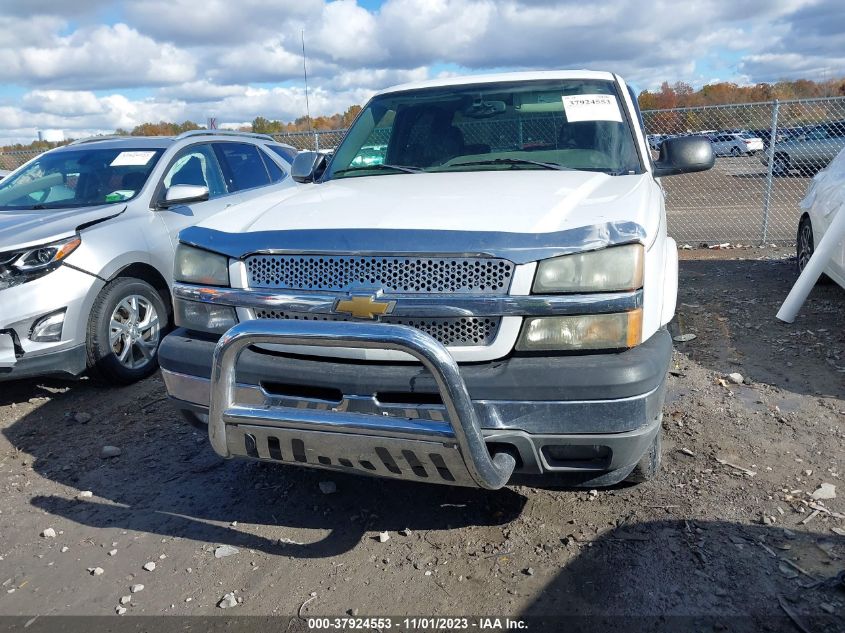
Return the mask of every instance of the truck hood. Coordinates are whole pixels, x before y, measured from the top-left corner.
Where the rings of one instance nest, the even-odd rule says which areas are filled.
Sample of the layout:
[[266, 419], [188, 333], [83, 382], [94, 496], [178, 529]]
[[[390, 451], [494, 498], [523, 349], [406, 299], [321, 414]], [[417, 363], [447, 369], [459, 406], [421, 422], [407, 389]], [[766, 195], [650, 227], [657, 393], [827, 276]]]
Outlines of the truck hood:
[[80, 229], [100, 222], [120, 214], [126, 209], [126, 205], [110, 204], [101, 206], [69, 209], [19, 210], [0, 211], [0, 252], [11, 251], [56, 241], [72, 235]]
[[180, 233], [179, 240], [238, 259], [254, 252], [286, 252], [336, 254], [434, 254], [459, 253], [476, 256], [504, 257], [517, 263], [637, 241], [649, 246], [657, 234], [661, 216], [662, 192], [650, 175], [613, 176], [585, 171], [499, 171], [467, 173], [409, 174], [349, 178], [298, 187], [273, 198], [273, 204], [243, 203], [234, 214], [232, 208]]

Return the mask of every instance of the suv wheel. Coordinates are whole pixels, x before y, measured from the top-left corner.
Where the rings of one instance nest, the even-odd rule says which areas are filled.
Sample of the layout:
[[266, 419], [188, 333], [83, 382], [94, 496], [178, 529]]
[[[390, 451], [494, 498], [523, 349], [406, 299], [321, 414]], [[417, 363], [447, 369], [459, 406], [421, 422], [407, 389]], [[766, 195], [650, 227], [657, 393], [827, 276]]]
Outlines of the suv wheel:
[[658, 430], [652, 444], [625, 480], [628, 483], [637, 484], [646, 482], [655, 477], [660, 469], [662, 461], [662, 428]]
[[88, 368], [104, 381], [114, 384], [129, 384], [152, 374], [158, 367], [157, 351], [162, 336], [169, 324], [167, 308], [164, 301], [156, 289], [146, 282], [136, 278], [118, 278], [108, 283], [95, 300], [88, 323], [87, 342]]
[[[809, 216], [805, 215], [800, 221], [796, 241], [796, 251], [797, 267], [799, 275], [803, 271], [810, 259], [814, 251], [814, 235], [811, 220]], [[823, 273], [819, 278], [819, 283], [830, 283], [831, 279]]]

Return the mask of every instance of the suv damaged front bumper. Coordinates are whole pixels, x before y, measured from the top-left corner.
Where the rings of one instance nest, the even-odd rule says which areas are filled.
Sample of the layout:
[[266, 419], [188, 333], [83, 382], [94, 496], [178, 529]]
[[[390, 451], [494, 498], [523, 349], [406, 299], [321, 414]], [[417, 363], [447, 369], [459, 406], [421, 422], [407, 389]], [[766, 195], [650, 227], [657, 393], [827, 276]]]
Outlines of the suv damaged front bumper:
[[[209, 415], [209, 435], [214, 450], [224, 457], [243, 457], [425, 482], [495, 488], [503, 486], [513, 474], [566, 473], [585, 485], [606, 485], [624, 478], [649, 448], [660, 428], [666, 374], [671, 356], [671, 339], [664, 329], [636, 348], [621, 352], [568, 356], [526, 357], [458, 366], [443, 345], [416, 329], [399, 325], [259, 320], [236, 325], [217, 341], [178, 330], [164, 339], [159, 353], [167, 390], [182, 408]], [[268, 344], [391, 349], [409, 353], [421, 363], [337, 362], [334, 358], [292, 356], [255, 347]]]

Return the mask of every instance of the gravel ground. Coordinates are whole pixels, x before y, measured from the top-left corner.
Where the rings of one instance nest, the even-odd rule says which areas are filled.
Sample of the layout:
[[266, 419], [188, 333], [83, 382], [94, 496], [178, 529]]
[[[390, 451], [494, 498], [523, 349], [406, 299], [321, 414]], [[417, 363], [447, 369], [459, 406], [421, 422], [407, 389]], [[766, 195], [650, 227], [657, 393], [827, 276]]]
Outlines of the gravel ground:
[[[664, 418], [664, 467], [658, 478], [644, 485], [592, 492], [516, 486], [495, 493], [405, 483], [217, 459], [203, 434], [186, 424], [168, 401], [159, 375], [124, 389], [108, 390], [87, 380], [64, 382], [47, 380], [0, 384], [0, 616], [109, 615], [124, 607], [127, 615], [355, 615], [646, 616], [626, 623], [622, 631], [671, 623], [673, 631], [843, 631], [845, 554], [845, 488], [840, 488], [845, 425], [845, 291], [835, 286], [818, 286], [794, 325], [780, 324], [773, 316], [795, 277], [785, 250], [682, 251], [680, 297], [673, 334], [696, 334], [696, 339], [676, 345]], [[837, 498], [815, 501], [811, 496], [824, 482], [836, 486]], [[105, 444], [120, 448], [118, 457], [100, 457]], [[579, 630], [603, 630], [596, 620], [587, 619]], [[321, 491], [322, 482], [334, 482], [336, 492]], [[229, 592], [230, 611], [217, 606]], [[740, 372], [742, 385], [724, 377]], [[604, 623], [620, 629], [618, 618]]]

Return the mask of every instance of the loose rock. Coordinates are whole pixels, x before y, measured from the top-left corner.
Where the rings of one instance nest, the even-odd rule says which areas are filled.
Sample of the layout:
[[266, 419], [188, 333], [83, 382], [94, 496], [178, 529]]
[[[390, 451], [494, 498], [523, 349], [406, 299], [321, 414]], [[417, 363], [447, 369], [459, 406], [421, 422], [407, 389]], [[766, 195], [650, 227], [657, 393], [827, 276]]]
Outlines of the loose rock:
[[531, 567], [529, 567], [524, 570], [524, 574], [528, 576], [533, 576], [534, 574], [535, 573], [533, 568]]
[[697, 338], [697, 335], [689, 333], [688, 334], [684, 334], [673, 337], [673, 341], [682, 343], [691, 341]]
[[115, 610], [118, 615], [122, 615], [126, 613], [127, 609], [126, 608], [122, 606], [118, 606]]
[[99, 567], [94, 567], [92, 568], [88, 568], [88, 572], [92, 575], [97, 576], [102, 575], [104, 572], [103, 568]]
[[117, 554], [117, 550], [115, 549], [113, 549], [108, 552], [109, 557], [110, 556], [114, 556]]
[[379, 542], [383, 543], [387, 542], [390, 538], [390, 534], [386, 531], [384, 531], [379, 533], [378, 538]]
[[728, 374], [724, 377], [731, 383], [739, 385], [744, 383], [744, 378], [741, 373], [736, 372]]
[[100, 457], [105, 459], [108, 458], [113, 458], [121, 455], [122, 452], [120, 448], [115, 446], [106, 445], [101, 448]]
[[155, 570], [156, 566], [157, 565], [153, 562], [149, 562], [143, 565], [143, 569], [150, 572]]
[[813, 499], [820, 500], [827, 500], [836, 498], [835, 485], [828, 483], [822, 483], [811, 495]]
[[91, 491], [85, 490], [87, 491], [81, 491], [77, 494], [76, 498], [81, 500], [82, 499], [91, 498], [93, 495], [92, 491]]
[[219, 608], [223, 609], [235, 607], [239, 604], [234, 594], [231, 592], [224, 595], [217, 605]]
[[337, 487], [334, 481], [322, 481], [318, 483], [320, 491], [324, 494], [332, 494], [337, 491]]
[[121, 605], [125, 605], [129, 603], [131, 600], [131, 595], [125, 595], [121, 597], [119, 601]]
[[137, 593], [144, 590], [144, 585], [142, 584], [132, 584], [130, 588], [130, 592], [133, 593]]
[[228, 545], [221, 545], [215, 549], [214, 556], [218, 559], [240, 553], [238, 549], [232, 546]]
[[56, 537], [56, 533], [55, 529], [51, 528], [47, 528], [41, 532], [40, 536], [44, 538], [54, 538]]
[[62, 553], [66, 553], [68, 550], [69, 552], [69, 547], [65, 546], [63, 546], [60, 551]]

